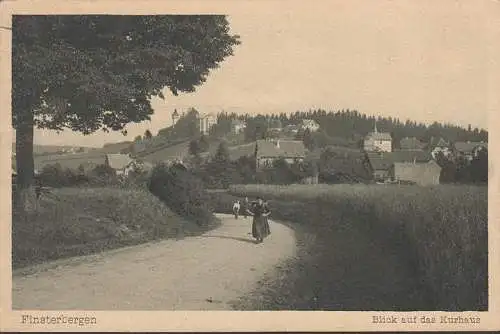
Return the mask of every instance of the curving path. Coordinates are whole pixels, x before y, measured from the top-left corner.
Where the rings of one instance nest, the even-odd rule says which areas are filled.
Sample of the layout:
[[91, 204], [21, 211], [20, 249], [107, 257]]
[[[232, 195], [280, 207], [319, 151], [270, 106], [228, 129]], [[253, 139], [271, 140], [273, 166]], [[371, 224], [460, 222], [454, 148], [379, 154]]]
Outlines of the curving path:
[[250, 234], [251, 220], [242, 218], [237, 220], [228, 215], [218, 215], [222, 220], [222, 226], [197, 237], [189, 237], [179, 241], [167, 240], [109, 251], [94, 255], [62, 260], [14, 272], [12, 301], [13, 309], [77, 310], [223, 310], [230, 309], [230, 302], [252, 290], [259, 279], [267, 272], [271, 270], [281, 261], [294, 255], [296, 251], [293, 231], [283, 225], [271, 222], [271, 235], [261, 244], [254, 244]]

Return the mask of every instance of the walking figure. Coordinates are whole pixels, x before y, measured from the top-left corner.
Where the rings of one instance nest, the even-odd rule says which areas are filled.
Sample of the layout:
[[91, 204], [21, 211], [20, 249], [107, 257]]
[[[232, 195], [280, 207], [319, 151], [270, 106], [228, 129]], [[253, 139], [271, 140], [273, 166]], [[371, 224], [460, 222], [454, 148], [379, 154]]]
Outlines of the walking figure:
[[233, 203], [233, 213], [235, 217], [235, 219], [238, 219], [240, 208], [240, 201], [238, 200]]
[[243, 206], [243, 214], [245, 219], [246, 219], [248, 215], [248, 211], [250, 207], [249, 206], [249, 202], [248, 197], [245, 197], [244, 203]]
[[269, 221], [268, 218], [269, 214], [270, 216], [270, 211], [269, 206], [267, 200], [264, 200], [263, 204], [264, 208], [264, 212], [267, 214], [264, 216], [265, 222], [264, 228], [265, 230], [265, 235], [267, 236], [271, 234]]
[[258, 197], [256, 202], [252, 203], [252, 211], [248, 210], [248, 213], [253, 216], [252, 229], [252, 236], [256, 239], [257, 243], [262, 243], [265, 237], [269, 236], [269, 230], [266, 226], [267, 222], [267, 217], [271, 212], [265, 207], [262, 198]]

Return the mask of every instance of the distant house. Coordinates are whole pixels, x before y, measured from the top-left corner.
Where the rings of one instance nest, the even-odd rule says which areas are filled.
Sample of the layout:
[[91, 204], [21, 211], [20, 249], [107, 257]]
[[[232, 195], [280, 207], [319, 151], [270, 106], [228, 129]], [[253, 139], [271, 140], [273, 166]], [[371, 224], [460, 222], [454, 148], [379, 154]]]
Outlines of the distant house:
[[303, 161], [306, 155], [307, 151], [302, 141], [282, 140], [257, 140], [255, 148], [256, 167], [259, 169], [272, 167], [274, 161], [282, 158], [289, 163], [293, 163], [296, 161]]
[[466, 158], [467, 160], [471, 160], [478, 156], [478, 154], [482, 151], [487, 151], [488, 147], [488, 144], [484, 142], [472, 142], [469, 141], [465, 142], [456, 142], [454, 145], [454, 149], [457, 155], [457, 156], [461, 156]]
[[452, 149], [450, 143], [445, 140], [442, 138], [436, 138], [432, 137], [430, 141], [428, 147], [428, 149], [434, 159], [436, 159], [438, 154], [441, 153], [446, 157], [450, 156], [452, 153]]
[[246, 122], [242, 120], [233, 120], [231, 123], [231, 132], [235, 134], [239, 134], [243, 132], [245, 130], [246, 126]]
[[437, 164], [435, 160], [431, 160], [427, 162], [395, 162], [391, 168], [390, 172], [390, 176], [393, 181], [399, 182], [403, 181], [410, 182], [420, 185], [424, 186], [431, 185], [435, 185], [439, 184], [440, 180], [441, 167]]
[[293, 134], [297, 134], [299, 130], [299, 126], [292, 124], [285, 126], [283, 129], [284, 132]]
[[320, 126], [315, 120], [307, 119], [303, 119], [300, 127], [302, 130], [306, 130], [307, 128], [310, 132], [314, 132], [319, 130]]
[[400, 140], [400, 149], [403, 150], [421, 150], [424, 148], [424, 144], [421, 141], [414, 137], [406, 137]]
[[382, 132], [378, 132], [376, 125], [375, 126], [374, 131], [369, 133], [364, 140], [364, 150], [367, 152], [392, 152], [392, 138], [390, 133]]
[[106, 157], [105, 164], [116, 172], [117, 175], [125, 175], [131, 170], [127, 167], [129, 167], [133, 161], [133, 159], [131, 159], [129, 155], [123, 154], [107, 154]]
[[408, 150], [398, 150], [391, 152], [368, 152], [367, 155], [369, 163], [374, 180], [379, 181], [385, 181], [393, 179], [393, 175], [391, 175], [391, 169], [393, 169], [395, 163], [410, 163], [415, 164], [428, 163], [432, 159], [430, 154], [428, 152], [415, 150], [414, 151]]
[[212, 113], [204, 114], [200, 113], [198, 116], [199, 125], [199, 129], [201, 134], [209, 134], [210, 129], [217, 123], [217, 119], [215, 115], [211, 114]]

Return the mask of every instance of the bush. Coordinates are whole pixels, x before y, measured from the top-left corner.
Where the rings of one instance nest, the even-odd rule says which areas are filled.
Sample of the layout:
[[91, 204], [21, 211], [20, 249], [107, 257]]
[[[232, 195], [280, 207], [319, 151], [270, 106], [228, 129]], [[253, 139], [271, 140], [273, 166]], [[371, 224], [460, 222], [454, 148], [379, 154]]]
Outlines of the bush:
[[195, 222], [200, 226], [209, 226], [214, 220], [207, 193], [201, 181], [187, 170], [181, 165], [176, 165], [168, 166], [164, 164], [158, 164], [153, 171], [148, 185], [149, 190], [175, 212], [180, 215]]
[[81, 173], [72, 170], [68, 168], [64, 169], [62, 167], [60, 164], [56, 163], [56, 164], [44, 166], [38, 178], [43, 186], [56, 187], [76, 186], [88, 183], [89, 181], [88, 177]]
[[109, 249], [146, 242], [152, 240], [168, 238], [176, 238], [180, 236], [199, 233], [202, 229], [174, 213], [158, 199], [147, 191], [129, 190], [114, 188], [60, 188], [42, 196], [39, 205], [37, 212], [29, 213], [27, 220], [13, 212], [12, 231], [12, 255], [13, 267], [17, 268], [28, 265], [71, 256], [84, 255]]

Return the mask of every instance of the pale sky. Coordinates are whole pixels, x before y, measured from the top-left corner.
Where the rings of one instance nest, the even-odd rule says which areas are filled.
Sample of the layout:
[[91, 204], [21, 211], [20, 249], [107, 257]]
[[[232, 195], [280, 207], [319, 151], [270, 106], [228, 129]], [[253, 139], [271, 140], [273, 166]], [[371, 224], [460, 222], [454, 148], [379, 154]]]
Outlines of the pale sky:
[[290, 6], [281, 10], [248, 5], [244, 12], [232, 10], [229, 17], [232, 33], [240, 34], [242, 44], [236, 47], [234, 56], [227, 59], [196, 92], [175, 97], [168, 93], [165, 101], [153, 100], [154, 114], [152, 121], [129, 126], [126, 138], [119, 133], [107, 134], [100, 132], [90, 136], [77, 135], [67, 131], [59, 135], [51, 132], [36, 131], [35, 144], [102, 146], [103, 142], [129, 141], [149, 128], [155, 135], [159, 129], [171, 124], [170, 115], [174, 108], [183, 110], [192, 106], [201, 111], [217, 112], [222, 110], [246, 113], [292, 112], [320, 107], [327, 110], [352, 109], [371, 115], [389, 116], [426, 122], [435, 121], [488, 128], [488, 113], [491, 109], [493, 62], [498, 55], [493, 53], [493, 16], [491, 3], [487, 1], [412, 1], [385, 2], [364, 1], [359, 3], [318, 1], [313, 8]]

